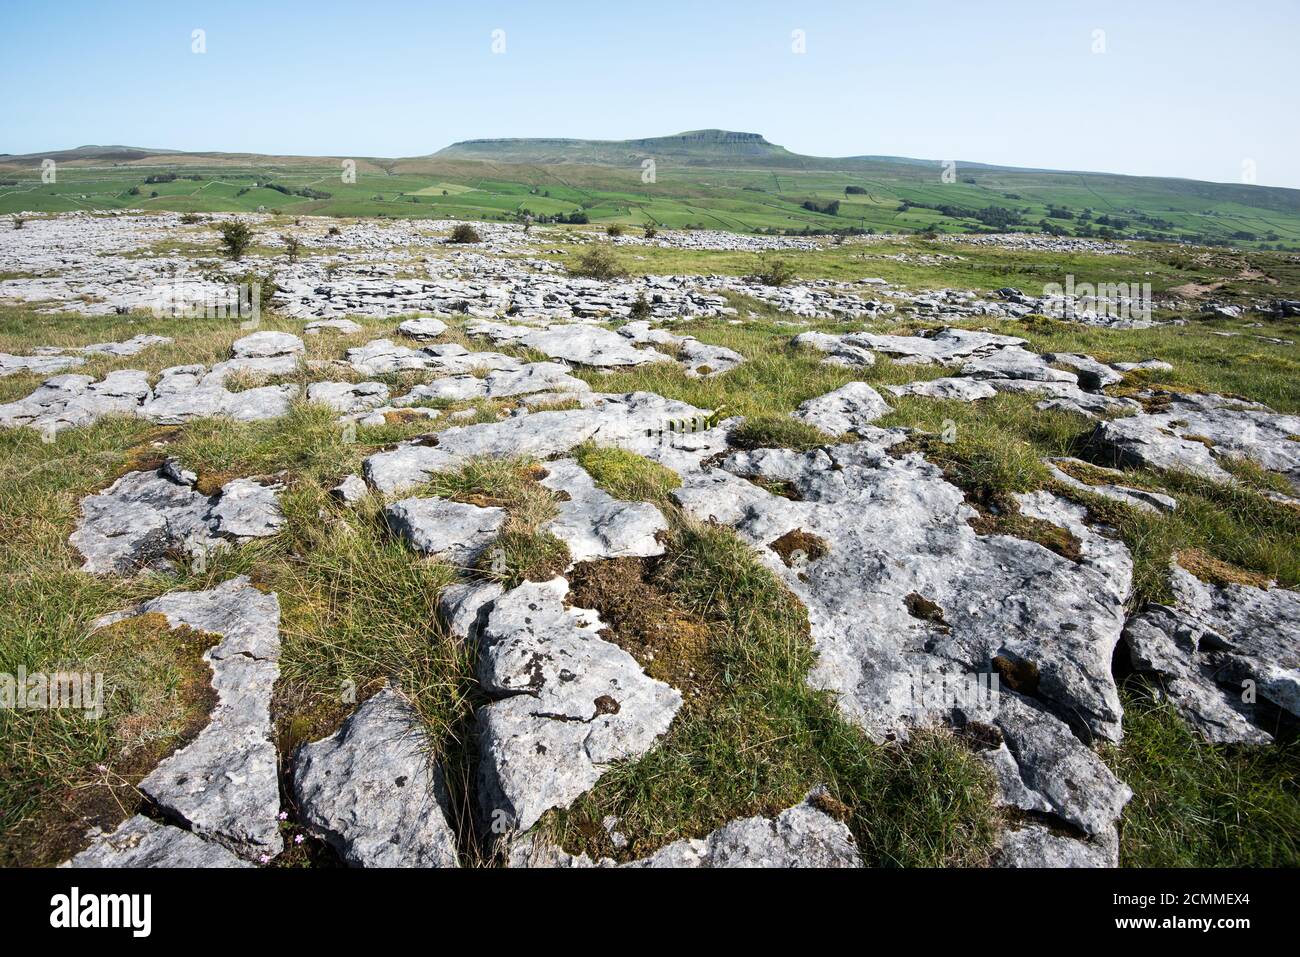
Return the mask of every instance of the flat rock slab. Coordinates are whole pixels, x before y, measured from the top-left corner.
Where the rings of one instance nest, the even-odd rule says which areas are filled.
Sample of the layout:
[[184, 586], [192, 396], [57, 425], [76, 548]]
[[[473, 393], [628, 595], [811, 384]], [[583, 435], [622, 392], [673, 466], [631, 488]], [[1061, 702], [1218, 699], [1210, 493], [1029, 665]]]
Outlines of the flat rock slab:
[[567, 499], [558, 504], [559, 515], [543, 527], [567, 545], [573, 563], [599, 559], [630, 557], [646, 557], [663, 554], [665, 548], [660, 540], [668, 531], [668, 523], [657, 507], [647, 502], [630, 502], [617, 499], [597, 487], [593, 479], [576, 461], [567, 459], [547, 463], [548, 474], [539, 484], [552, 490], [565, 493]]
[[621, 335], [639, 344], [661, 345], [676, 353], [684, 366], [689, 377], [706, 378], [717, 376], [736, 368], [745, 361], [743, 355], [726, 347], [706, 344], [691, 336], [678, 336], [661, 329], [652, 328], [648, 321], [633, 321], [620, 326], [617, 331]]
[[505, 592], [503, 586], [496, 582], [472, 582], [449, 584], [438, 596], [438, 612], [449, 633], [462, 641], [468, 641], [476, 638], [485, 616], [485, 612], [495, 600]]
[[[955, 328], [946, 328], [929, 335], [905, 336], [880, 335], [864, 332], [857, 332], [827, 339], [809, 339], [802, 335], [796, 338], [796, 343], [812, 345], [834, 355], [836, 350], [858, 349], [886, 355], [899, 364], [920, 364], [937, 363], [947, 365], [957, 364], [970, 359], [987, 357], [1001, 349], [1026, 346], [1026, 340], [1014, 337]], [[828, 339], [839, 339], [833, 345]]]
[[478, 674], [483, 691], [495, 700], [479, 710], [479, 799], [483, 822], [521, 831], [529, 829], [547, 809], [566, 807], [594, 785], [613, 762], [641, 756], [667, 730], [683, 701], [680, 692], [647, 676], [631, 655], [594, 634], [598, 621], [593, 613], [564, 607], [567, 582], [559, 578], [547, 583], [525, 583], [496, 599], [481, 630]]
[[1180, 714], [1208, 741], [1220, 744], [1271, 742], [1274, 725], [1267, 706], [1300, 718], [1300, 593], [1287, 589], [1232, 584], [1221, 586], [1205, 583], [1175, 564], [1171, 570], [1171, 583], [1177, 601], [1173, 607], [1153, 604], [1130, 620], [1124, 634], [1134, 668], [1155, 677]]
[[996, 866], [1010, 868], [1118, 868], [1118, 841], [1084, 842], [1073, 837], [1052, 831], [1043, 825], [1030, 824], [1021, 828], [1003, 833], [995, 860]]
[[987, 383], [978, 379], [959, 377], [945, 377], [937, 379], [913, 382], [903, 385], [893, 385], [885, 386], [885, 390], [896, 396], [919, 396], [932, 398], [971, 402], [993, 397], [997, 394], [997, 390]]
[[852, 432], [857, 433], [892, 410], [875, 389], [865, 382], [851, 382], [822, 396], [805, 401], [798, 408], [793, 417], [836, 437]]
[[317, 335], [327, 332], [331, 332], [343, 335], [349, 335], [361, 332], [364, 327], [355, 321], [347, 319], [326, 319], [307, 323], [304, 327], [304, 335]]
[[857, 868], [863, 866], [849, 827], [822, 812], [810, 799], [770, 819], [758, 816], [732, 821], [703, 839], [678, 841], [666, 846], [650, 856], [627, 865], [633, 868]]
[[217, 843], [209, 842], [182, 828], [162, 824], [138, 814], [127, 819], [113, 831], [96, 835], [90, 846], [60, 866], [74, 868], [244, 868], [253, 866]]
[[387, 403], [389, 396], [389, 389], [385, 384], [378, 382], [349, 383], [345, 382], [318, 382], [309, 385], [307, 391], [307, 401], [322, 404], [339, 413], [352, 414], [368, 411]]
[[447, 326], [445, 322], [435, 318], [416, 318], [404, 321], [398, 326], [398, 332], [406, 337], [421, 340], [430, 340], [435, 339], [446, 332]]
[[1230, 456], [1248, 459], [1265, 468], [1282, 474], [1300, 493], [1300, 416], [1279, 414], [1257, 404], [1247, 403], [1217, 395], [1163, 395], [1170, 400], [1164, 410], [1098, 423], [1089, 440], [1099, 449], [1111, 453], [1124, 464], [1185, 471], [1220, 482], [1233, 482], [1232, 474], [1219, 464], [1221, 457]]
[[429, 756], [432, 745], [416, 711], [393, 688], [386, 688], [360, 705], [334, 736], [300, 747], [295, 760], [293, 785], [303, 827], [335, 848], [349, 865], [361, 867], [458, 867], [455, 835], [447, 821], [447, 794], [442, 772]]
[[1133, 399], [1086, 391], [1073, 382], [989, 377], [983, 380], [998, 392], [1013, 392], [1023, 394], [1037, 394], [1045, 397], [1034, 407], [1040, 411], [1055, 409], [1072, 412], [1087, 418], [1140, 412], [1141, 405]]
[[[695, 444], [688, 429], [707, 420], [709, 411], [647, 392], [620, 394], [591, 394], [585, 407], [562, 411], [543, 411], [514, 417], [498, 422], [449, 428], [438, 434], [436, 446], [409, 444], [370, 456], [364, 463], [364, 477], [376, 489], [388, 495], [425, 483], [433, 473], [452, 470], [477, 456], [530, 456], [541, 459], [554, 457], [588, 441], [610, 444], [645, 454], [673, 447], [683, 448]], [[714, 437], [701, 431], [701, 443]]]
[[159, 567], [167, 562], [169, 553], [177, 549], [191, 554], [207, 552], [226, 542], [276, 535], [286, 522], [278, 503], [279, 490], [244, 479], [228, 482], [216, 496], [206, 496], [194, 490], [190, 474], [165, 467], [154, 472], [129, 472], [103, 491], [82, 500], [82, 519], [68, 540], [85, 558], [83, 569], [92, 574], [130, 574], [147, 567]]
[[280, 649], [278, 598], [254, 588], [246, 577], [238, 577], [207, 591], [169, 593], [98, 621], [97, 628], [140, 615], [162, 614], [172, 628], [184, 627], [221, 636], [221, 641], [204, 652], [218, 699], [207, 724], [194, 740], [165, 759], [138, 786], [165, 812], [205, 840], [215, 841], [247, 859], [277, 855], [283, 848], [277, 817], [280, 806], [276, 748], [272, 740], [270, 708], [274, 684], [278, 677]]
[[409, 542], [416, 551], [464, 567], [470, 567], [480, 554], [494, 542], [501, 527], [508, 517], [505, 509], [496, 507], [482, 507], [435, 497], [402, 499], [385, 507], [385, 515], [390, 528]]
[[1006, 346], [986, 356], [970, 360], [961, 366], [961, 375], [970, 377], [989, 379], [1011, 379], [1041, 382], [1060, 382], [1078, 386], [1077, 374], [1052, 367], [1044, 357], [1018, 346]]
[[625, 337], [602, 327], [578, 323], [554, 325], [546, 329], [502, 323], [481, 321], [467, 327], [468, 334], [487, 336], [497, 343], [508, 343], [537, 350], [550, 357], [586, 366], [602, 368], [636, 366], [654, 362], [671, 361], [671, 357], [650, 348], [638, 349]]

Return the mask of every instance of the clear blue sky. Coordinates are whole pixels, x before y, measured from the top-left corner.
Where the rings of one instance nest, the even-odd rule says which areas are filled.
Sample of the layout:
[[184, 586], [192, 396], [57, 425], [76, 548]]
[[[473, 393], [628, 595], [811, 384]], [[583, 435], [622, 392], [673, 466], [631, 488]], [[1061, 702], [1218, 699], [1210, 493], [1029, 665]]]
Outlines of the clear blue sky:
[[[1243, 160], [1253, 159], [1260, 184], [1300, 187], [1300, 78], [1296, 73], [1299, 0], [987, 0], [860, 0], [856, 2], [791, 2], [706, 0], [639, 2], [330, 2], [2, 0], [0, 10], [0, 152], [27, 153], [94, 143], [269, 153], [401, 156], [427, 154], [459, 139], [501, 136], [640, 137], [711, 127], [758, 132], [794, 151], [819, 155], [878, 154], [1240, 181]], [[805, 30], [807, 53], [792, 53], [791, 31]], [[191, 53], [194, 29], [206, 30], [206, 54]], [[505, 30], [505, 53], [493, 55], [491, 31]], [[1093, 54], [1093, 30], [1105, 30], [1105, 54]]]

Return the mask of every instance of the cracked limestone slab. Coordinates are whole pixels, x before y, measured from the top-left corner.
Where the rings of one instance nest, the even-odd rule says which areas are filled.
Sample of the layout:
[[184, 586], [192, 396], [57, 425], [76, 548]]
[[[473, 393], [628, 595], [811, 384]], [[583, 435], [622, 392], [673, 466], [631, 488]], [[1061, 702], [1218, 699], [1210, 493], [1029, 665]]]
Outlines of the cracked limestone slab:
[[1006, 346], [988, 355], [973, 359], [963, 364], [960, 371], [963, 376], [984, 379], [1007, 379], [1040, 382], [1060, 382], [1078, 387], [1078, 374], [1053, 368], [1044, 357], [1018, 346]]
[[850, 829], [817, 807], [815, 795], [782, 812], [773, 819], [757, 816], [732, 821], [702, 839], [676, 841], [648, 857], [625, 865], [634, 868], [857, 868], [863, 865]]
[[544, 328], [512, 325], [504, 323], [481, 321], [470, 324], [466, 331], [471, 335], [488, 337], [498, 344], [503, 342], [538, 350], [551, 358], [591, 367], [605, 368], [635, 366], [655, 362], [672, 361], [670, 357], [652, 348], [638, 349], [626, 337], [606, 328], [580, 323], [559, 324]]
[[[1022, 513], [1065, 528], [1079, 544], [1080, 561], [1072, 561], [1037, 543], [1007, 535], [978, 535], [968, 522], [978, 516], [959, 490], [917, 452], [894, 458], [883, 445], [867, 441], [803, 453], [769, 449], [731, 454], [720, 468], [688, 474], [674, 496], [690, 515], [734, 527], [807, 607], [818, 660], [809, 677], [814, 686], [836, 691], [842, 708], [877, 740], [906, 734], [908, 726], [929, 724], [945, 716], [916, 701], [917, 680], [928, 673], [988, 674], [996, 658], [1032, 673], [1037, 695], [1092, 734], [1118, 741], [1122, 711], [1111, 670], [1111, 656], [1122, 630], [1133, 562], [1123, 544], [1098, 535], [1085, 524], [1086, 510], [1043, 492], [1018, 497]], [[768, 492], [746, 478], [788, 483], [798, 502]]]
[[872, 386], [864, 382], [852, 382], [821, 396], [803, 402], [794, 414], [794, 418], [813, 426], [830, 435], [838, 437], [851, 432], [858, 433], [877, 419], [889, 414], [892, 409]]
[[361, 332], [364, 327], [360, 324], [352, 320], [339, 318], [335, 319], [316, 320], [305, 325], [303, 331], [305, 335], [320, 335], [328, 331], [342, 335], [349, 335]]
[[[796, 337], [795, 344], [808, 344], [832, 354], [847, 347], [887, 355], [898, 364], [923, 364], [936, 363], [951, 365], [970, 359], [986, 357], [1002, 349], [1024, 346], [1027, 341], [1021, 338], [956, 328], [946, 328], [931, 334], [912, 336], [879, 335], [866, 332], [855, 332], [836, 337], [809, 339], [810, 333]], [[831, 340], [839, 340], [832, 345]]]
[[1220, 482], [1233, 482], [1233, 476], [1217, 461], [1226, 456], [1242, 457], [1284, 476], [1300, 493], [1300, 416], [1280, 414], [1258, 404], [1244, 402], [1217, 395], [1190, 395], [1176, 394], [1159, 413], [1145, 413], [1098, 423], [1089, 439], [1097, 448], [1109, 452], [1125, 464], [1163, 469], [1178, 469]]
[[168, 593], [128, 610], [99, 619], [96, 628], [145, 614], [163, 614], [171, 628], [185, 627], [222, 637], [202, 657], [210, 665], [217, 702], [205, 727], [194, 740], [166, 758], [140, 782], [139, 788], [165, 812], [204, 840], [215, 841], [247, 859], [277, 855], [283, 848], [277, 817], [280, 805], [277, 755], [272, 736], [270, 708], [274, 685], [279, 675], [280, 638], [279, 633], [280, 609], [277, 595], [261, 592], [242, 576], [205, 591]]
[[567, 494], [567, 499], [559, 503], [557, 516], [542, 527], [566, 543], [573, 563], [599, 559], [663, 555], [665, 548], [660, 539], [667, 533], [668, 524], [659, 509], [651, 503], [619, 500], [597, 487], [591, 476], [575, 460], [565, 459], [546, 463], [548, 475], [539, 482], [543, 487]]
[[170, 551], [205, 552], [231, 540], [239, 542], [276, 534], [286, 522], [278, 504], [278, 490], [243, 478], [227, 483], [216, 496], [207, 496], [197, 492], [185, 478], [166, 466], [155, 472], [129, 472], [105, 490], [82, 499], [82, 518], [68, 541], [85, 558], [83, 570], [92, 574], [131, 574], [143, 568], [163, 565]]
[[987, 378], [983, 380], [998, 392], [1012, 392], [1024, 394], [1039, 394], [1046, 397], [1034, 406], [1040, 411], [1058, 409], [1071, 412], [1089, 418], [1112, 415], [1123, 415], [1141, 411], [1141, 405], [1133, 399], [1086, 391], [1073, 382], [1001, 378]]
[[599, 621], [594, 613], [564, 607], [567, 582], [557, 579], [544, 583], [525, 583], [496, 599], [481, 630], [478, 674], [483, 691], [495, 700], [479, 710], [479, 802], [484, 822], [504, 821], [512, 830], [527, 831], [546, 810], [569, 805], [593, 786], [614, 762], [641, 756], [668, 729], [683, 700], [679, 691], [646, 675], [630, 654], [596, 635]]
[[995, 866], [1009, 868], [1118, 868], [1118, 840], [1104, 840], [1088, 842], [1056, 832], [1041, 824], [1029, 824], [1023, 827], [1005, 832], [1001, 837], [995, 859]]
[[462, 641], [468, 641], [476, 638], [485, 616], [485, 610], [504, 593], [504, 587], [497, 582], [485, 581], [473, 581], [449, 585], [443, 589], [438, 598], [438, 612], [449, 633]]
[[300, 747], [294, 761], [293, 788], [303, 828], [332, 845], [349, 865], [359, 867], [458, 867], [455, 835], [447, 820], [448, 797], [442, 770], [431, 758], [432, 743], [417, 713], [397, 691], [388, 686], [359, 706], [335, 735]]
[[677, 353], [690, 378], [707, 378], [722, 374], [741, 365], [745, 360], [741, 354], [725, 347], [706, 344], [691, 336], [678, 336], [661, 329], [653, 329], [648, 321], [633, 321], [620, 326], [617, 331], [621, 335], [641, 344], [662, 345]]
[[307, 401], [322, 404], [337, 412], [345, 414], [354, 414], [371, 410], [387, 402], [389, 395], [389, 389], [384, 383], [371, 381], [358, 383], [338, 382], [319, 382], [310, 384], [307, 389]]
[[1068, 366], [1075, 370], [1079, 386], [1089, 391], [1099, 392], [1106, 387], [1122, 382], [1124, 377], [1121, 371], [1084, 354], [1064, 353], [1046, 353], [1042, 356], [1046, 362]]
[[51, 437], [66, 429], [87, 426], [101, 418], [114, 415], [136, 416], [152, 394], [147, 374], [138, 370], [118, 370], [97, 381], [93, 377], [79, 374], [66, 374], [50, 378], [25, 398], [6, 404], [0, 404], [0, 427], [29, 427]]
[[458, 566], [469, 567], [496, 539], [498, 532], [508, 516], [505, 509], [497, 507], [482, 507], [435, 497], [405, 499], [392, 503], [385, 508], [385, 517], [390, 528], [409, 542], [415, 550]]
[[944, 377], [938, 379], [918, 381], [902, 385], [886, 385], [885, 390], [898, 397], [915, 396], [971, 402], [993, 397], [998, 391], [986, 382], [978, 379], [962, 377]]
[[370, 456], [364, 463], [364, 477], [374, 488], [388, 495], [425, 483], [433, 473], [455, 469], [476, 456], [528, 456], [544, 459], [559, 455], [587, 441], [611, 444], [652, 457], [699, 446], [701, 455], [716, 444], [716, 432], [703, 429], [694, 437], [688, 429], [708, 420], [709, 411], [647, 392], [620, 394], [589, 394], [589, 403], [578, 409], [536, 412], [489, 423], [448, 428], [437, 435], [436, 445], [408, 444]]
[[67, 868], [245, 868], [253, 866], [219, 844], [209, 842], [182, 828], [162, 824], [138, 814], [129, 818], [111, 832], [98, 832], [88, 847], [60, 866]]
[[1208, 741], [1218, 744], [1271, 742], [1273, 725], [1258, 699], [1296, 718], [1300, 716], [1300, 593], [1275, 586], [1266, 589], [1240, 584], [1216, 585], [1204, 583], [1176, 564], [1171, 567], [1171, 584], [1175, 597], [1174, 607], [1153, 603], [1129, 621], [1124, 636], [1134, 668], [1158, 678], [1165, 694], [1184, 718]]

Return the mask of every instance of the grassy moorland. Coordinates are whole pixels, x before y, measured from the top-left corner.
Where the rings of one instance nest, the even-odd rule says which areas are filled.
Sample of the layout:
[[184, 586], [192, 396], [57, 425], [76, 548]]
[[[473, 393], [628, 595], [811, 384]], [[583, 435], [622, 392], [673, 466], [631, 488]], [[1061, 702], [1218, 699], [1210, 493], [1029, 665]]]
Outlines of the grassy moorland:
[[[528, 141], [492, 141], [456, 145], [431, 156], [397, 159], [157, 152], [131, 149], [90, 148], [0, 159], [0, 212], [134, 209], [193, 212], [278, 210], [288, 215], [373, 216], [498, 220], [555, 217], [594, 223], [783, 232], [953, 233], [1013, 230], [1294, 250], [1300, 248], [1300, 191], [1144, 177], [1010, 169], [958, 162], [948, 170], [941, 162], [879, 157], [832, 159], [798, 156], [760, 140], [752, 150], [730, 150], [723, 131], [703, 131], [685, 144], [673, 138], [555, 148]], [[55, 182], [43, 182], [39, 168], [44, 157], [58, 163]], [[642, 180], [644, 160], [658, 158], [653, 180]]]
[[[108, 718], [95, 722], [70, 712], [0, 711], [0, 861], [43, 864], [63, 859], [88, 823], [118, 820], [140, 802], [133, 784], [204, 715], [185, 648], [123, 630], [90, 631], [95, 617], [171, 589], [207, 587], [244, 573], [280, 596], [284, 649], [274, 708], [281, 753], [333, 730], [344, 715], [337, 691], [347, 681], [363, 694], [394, 677], [414, 701], [448, 770], [460, 831], [471, 835], [472, 709], [479, 699], [469, 655], [437, 622], [436, 599], [456, 570], [418, 557], [385, 530], [378, 498], [346, 509], [326, 493], [369, 454], [402, 439], [443, 428], [450, 417], [342, 431], [328, 410], [302, 403], [280, 421], [248, 424], [198, 420], [170, 429], [131, 420], [107, 420], [46, 443], [30, 430], [0, 430], [0, 671], [74, 667], [107, 675]], [[658, 749], [611, 772], [569, 811], [550, 814], [543, 825], [569, 849], [626, 856], [707, 831], [733, 817], [787, 807], [815, 783], [829, 785], [828, 807], [848, 822], [872, 865], [970, 865], [986, 861], [1000, 820], [983, 767], [957, 737], [938, 730], [897, 747], [872, 744], [803, 680], [812, 659], [804, 611], [734, 535], [688, 521], [670, 503], [675, 476], [632, 454], [584, 446], [575, 455], [611, 495], [658, 502], [670, 517], [669, 553], [659, 560], [600, 563], [574, 572], [575, 601], [604, 608], [621, 644], [636, 647], [639, 623], [667, 623], [675, 645], [651, 670], [686, 691], [687, 704]], [[1122, 857], [1125, 864], [1300, 864], [1300, 756], [1293, 742], [1265, 751], [1208, 746], [1137, 684], [1127, 686], [1126, 740], [1103, 755], [1137, 793], [1122, 823]], [[123, 579], [85, 576], [68, 542], [82, 497], [165, 455], [176, 455], [208, 485], [236, 476], [273, 476], [285, 485], [286, 529], [275, 537], [219, 554], [206, 565]], [[1300, 586], [1300, 514], [1262, 495], [1275, 477], [1253, 473], [1231, 488], [1183, 474], [1142, 470], [1131, 479], [1179, 498], [1176, 514], [1152, 515], [1084, 496], [1136, 556], [1134, 604], [1166, 597], [1165, 569], [1174, 553], [1194, 554], [1220, 568]], [[832, 367], [790, 347], [791, 319], [755, 302], [736, 300], [745, 322], [695, 321], [677, 329], [740, 351], [749, 361], [717, 379], [692, 379], [671, 362], [623, 372], [580, 372], [600, 391], [648, 390], [749, 419], [752, 443], [797, 445], [811, 438], [780, 423], [799, 403], [857, 378], [882, 386], [941, 374], [940, 370], [881, 361], [866, 371]], [[1145, 376], [1143, 386], [1240, 394], [1300, 413], [1300, 365], [1295, 346], [1260, 341], [1255, 334], [1300, 341], [1300, 322], [1252, 319], [1118, 332], [1045, 321], [965, 323], [1023, 336], [1038, 350], [1084, 351], [1112, 362], [1163, 357], [1175, 370]], [[1165, 289], [1199, 278], [1295, 297], [1300, 286], [1289, 262], [1275, 253], [1205, 256], [1168, 246], [1070, 264], [1046, 255], [961, 248], [962, 263], [870, 260], [874, 247], [848, 245], [790, 257], [801, 275], [849, 278], [877, 275], [918, 287], [1028, 285], [1077, 266], [1080, 274], [1150, 266]], [[1041, 459], [1079, 453], [1090, 422], [1067, 412], [1037, 412], [1031, 396], [1003, 395], [977, 404], [901, 399], [884, 423], [937, 432], [946, 419], [956, 424], [956, 443], [926, 447], [961, 485], [990, 496], [1054, 487]], [[129, 359], [95, 358], [87, 373], [219, 360], [241, 333], [233, 324], [120, 316], [93, 319], [0, 308], [0, 352], [123, 338], [147, 331], [173, 336], [175, 343]], [[430, 481], [430, 492], [503, 505], [511, 514], [503, 566], [481, 571], [510, 582], [545, 574], [563, 557], [539, 530], [555, 500], [535, 482], [536, 462], [476, 462]], [[631, 269], [743, 273], [753, 264], [722, 254], [624, 248], [617, 253]], [[397, 320], [362, 319], [362, 333], [308, 339], [308, 359], [336, 359], [347, 348], [393, 332]], [[28, 394], [39, 376], [0, 378], [0, 402]], [[446, 404], [492, 421], [512, 403]], [[614, 813], [631, 844], [614, 849], [600, 821]], [[322, 851], [308, 842], [280, 859], [286, 865], [311, 863]], [[854, 324], [889, 333], [923, 328], [923, 323]], [[271, 315], [265, 327], [297, 331], [301, 324]], [[1240, 279], [1244, 263], [1270, 280]], [[920, 255], [933, 247], [919, 241], [899, 251]], [[471, 344], [457, 324], [447, 338]]]

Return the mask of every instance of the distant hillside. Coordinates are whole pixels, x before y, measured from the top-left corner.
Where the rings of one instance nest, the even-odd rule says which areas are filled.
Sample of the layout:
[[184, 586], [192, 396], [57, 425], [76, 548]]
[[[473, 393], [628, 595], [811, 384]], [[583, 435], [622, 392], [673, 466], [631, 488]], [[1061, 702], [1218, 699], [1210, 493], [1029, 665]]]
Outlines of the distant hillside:
[[653, 157], [658, 161], [672, 159], [684, 165], [742, 164], [747, 166], [785, 162], [794, 166], [802, 158], [770, 142], [759, 134], [710, 129], [685, 132], [676, 135], [619, 141], [551, 138], [518, 138], [469, 140], [456, 143], [432, 155], [440, 158], [489, 160], [500, 162], [543, 164], [619, 165], [638, 164], [644, 158]]
[[[127, 146], [92, 146], [0, 158], [0, 212], [136, 208], [195, 212], [276, 210], [295, 215], [419, 217], [718, 228], [742, 232], [964, 232], [1011, 231], [1300, 250], [1300, 190], [1166, 178], [1006, 167], [957, 160], [948, 177], [940, 160], [868, 155], [832, 158], [796, 154], [754, 133], [709, 129], [632, 140], [540, 139], [482, 139], [459, 142], [431, 155], [398, 159], [178, 151]], [[41, 162], [48, 157], [59, 162], [57, 182], [41, 181]], [[642, 178], [642, 162], [654, 158], [658, 176], [651, 182]]]

